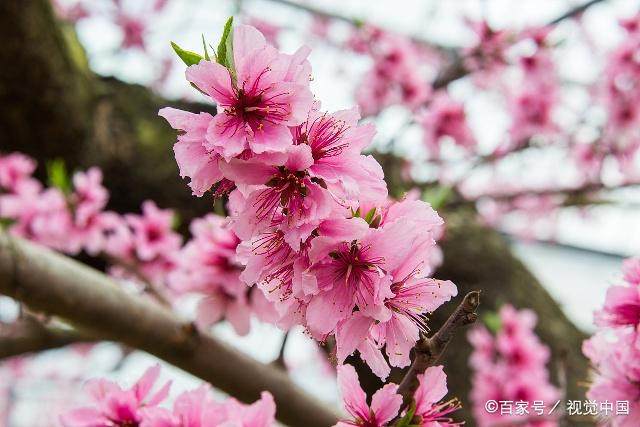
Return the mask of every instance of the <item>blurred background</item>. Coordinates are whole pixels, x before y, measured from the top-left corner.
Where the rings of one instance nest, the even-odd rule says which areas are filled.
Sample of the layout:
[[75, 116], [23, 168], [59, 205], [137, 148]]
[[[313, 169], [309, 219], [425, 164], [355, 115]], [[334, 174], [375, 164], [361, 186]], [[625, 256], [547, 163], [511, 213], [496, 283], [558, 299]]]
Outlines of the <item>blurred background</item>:
[[[548, 292], [577, 335], [571, 337], [571, 351], [580, 352], [573, 343], [594, 331], [592, 312], [602, 305], [607, 287], [619, 281], [622, 259], [640, 253], [640, 178], [638, 120], [634, 109], [628, 122], [614, 126], [619, 109], [611, 85], [637, 85], [637, 80], [621, 83], [615, 67], [638, 22], [639, 3], [632, 0], [593, 1], [576, 13], [585, 0], [469, 0], [341, 1], [263, 0], [53, 0], [62, 41], [45, 42], [50, 28], [40, 27], [24, 49], [28, 58], [37, 58], [31, 67], [45, 67], [48, 55], [66, 55], [72, 65], [55, 64], [33, 83], [27, 80], [39, 75], [21, 72], [15, 56], [2, 66], [0, 87], [13, 103], [2, 110], [19, 110], [18, 102], [30, 103], [31, 127], [56, 118], [38, 111], [59, 103], [60, 114], [71, 112], [65, 131], [54, 131], [42, 146], [30, 145], [33, 136], [7, 119], [2, 126], [0, 151], [23, 150], [39, 159], [64, 158], [70, 168], [99, 164], [105, 172], [105, 183], [113, 194], [115, 209], [136, 206], [146, 197], [177, 210], [186, 218], [212, 203], [190, 197], [171, 160], [172, 131], [155, 114], [165, 102], [194, 106], [210, 101], [189, 86], [184, 77], [184, 66], [168, 44], [172, 40], [185, 49], [201, 52], [203, 40], [215, 47], [228, 16], [260, 28], [281, 50], [291, 53], [304, 43], [312, 48], [313, 91], [328, 111], [360, 106], [365, 120], [375, 122], [378, 130], [372, 152], [380, 159], [395, 195], [414, 190], [456, 225], [470, 221], [493, 231], [505, 244], [486, 265], [482, 278], [461, 286], [492, 282], [486, 297], [513, 301], [506, 278], [516, 274], [496, 266], [532, 272], [532, 279], [514, 279], [519, 287], [538, 281], [543, 290], [517, 297], [522, 306], [531, 306], [542, 318], [537, 292]], [[14, 381], [6, 364], [0, 366], [0, 388], [5, 374], [5, 406], [14, 408], [0, 427], [52, 426], [51, 413], [77, 399], [77, 389], [87, 377], [104, 376], [131, 383], [153, 359], [139, 352], [125, 355], [115, 344], [103, 343], [76, 353], [64, 348], [47, 352], [25, 361], [28, 381]], [[294, 380], [326, 402], [339, 403], [327, 358], [300, 329], [289, 334], [283, 356]], [[276, 359], [282, 348], [283, 331], [254, 319], [250, 334], [241, 338], [224, 322], [215, 327], [213, 333], [265, 363]], [[448, 260], [469, 264], [485, 263], [480, 250], [459, 251], [475, 231], [445, 232], [443, 271], [451, 272]], [[91, 94], [91, 131], [82, 130], [76, 110], [85, 110], [75, 101], [38, 99], [38, 85], [65, 88], [63, 96]], [[162, 376], [176, 380], [174, 394], [197, 385], [200, 381], [168, 365]], [[399, 77], [382, 73], [385, 61], [406, 62], [410, 70]], [[15, 303], [0, 296], [0, 320], [9, 321], [17, 315]], [[77, 132], [91, 147], [78, 151], [68, 132]], [[130, 148], [121, 141], [139, 138], [144, 151], [125, 154]], [[462, 273], [459, 281], [454, 274], [441, 274], [459, 284], [474, 273]], [[527, 58], [543, 61], [528, 75]], [[545, 329], [541, 334], [543, 342], [560, 338]], [[150, 159], [139, 171], [132, 168], [141, 156]], [[8, 89], [22, 77], [30, 88]], [[156, 181], [145, 194], [135, 194], [147, 181]], [[73, 85], [61, 78], [62, 69], [71, 71]], [[446, 131], [445, 121], [457, 121], [457, 131]], [[447, 237], [460, 239], [460, 245], [447, 247]], [[185, 303], [181, 310], [189, 317], [194, 304]], [[2, 23], [9, 38], [12, 26], [26, 23]], [[174, 182], [183, 194], [172, 200]], [[155, 161], [170, 164], [155, 169]], [[640, 55], [634, 44], [631, 55]]]

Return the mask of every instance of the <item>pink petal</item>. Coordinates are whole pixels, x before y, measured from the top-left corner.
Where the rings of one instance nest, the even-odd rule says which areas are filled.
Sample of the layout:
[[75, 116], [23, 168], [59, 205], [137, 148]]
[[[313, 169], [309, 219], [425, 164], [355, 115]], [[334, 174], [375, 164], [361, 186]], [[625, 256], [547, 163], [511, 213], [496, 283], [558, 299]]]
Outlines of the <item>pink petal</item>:
[[235, 98], [231, 82], [231, 77], [228, 70], [220, 64], [210, 61], [203, 60], [199, 63], [188, 67], [186, 71], [186, 76], [187, 80], [196, 85], [201, 90], [206, 93], [218, 103], [223, 106], [232, 105]]
[[242, 303], [235, 301], [228, 305], [225, 318], [233, 327], [237, 334], [243, 336], [249, 333], [250, 329], [250, 318], [251, 312], [249, 307], [246, 303]]
[[352, 365], [341, 365], [337, 367], [337, 374], [338, 384], [343, 400], [346, 409], [352, 416], [357, 417], [361, 414], [369, 414], [369, 408], [366, 402], [366, 395], [360, 386], [357, 374]]
[[367, 339], [358, 347], [361, 357], [368, 365], [371, 368], [372, 372], [384, 381], [388, 376], [390, 372], [390, 368], [380, 350], [371, 339]]
[[216, 295], [212, 295], [202, 299], [199, 303], [197, 309], [197, 317], [196, 315], [197, 322], [200, 327], [206, 328], [219, 321], [223, 318], [226, 306], [222, 298]]
[[357, 313], [338, 325], [336, 333], [337, 353], [337, 358], [339, 363], [343, 363], [346, 358], [353, 353], [369, 334], [370, 329], [374, 322], [374, 320], [359, 313]]
[[410, 356], [410, 352], [413, 347], [419, 338], [419, 330], [415, 323], [405, 316], [401, 315], [394, 315], [389, 322], [385, 323], [386, 331], [386, 351], [389, 358], [389, 363], [393, 366], [402, 368], [407, 366], [411, 363]]
[[376, 420], [380, 425], [384, 425], [395, 417], [398, 413], [402, 404], [402, 397], [397, 393], [398, 385], [391, 383], [385, 385], [382, 389], [378, 390], [372, 397], [371, 405], [371, 409], [375, 415]]
[[233, 33], [233, 46], [234, 60], [236, 64], [240, 63], [249, 53], [256, 49], [263, 49], [267, 44], [266, 40], [262, 34], [254, 27], [247, 25], [239, 25], [234, 28]]
[[446, 381], [446, 374], [445, 374], [442, 366], [432, 366], [427, 369], [424, 374], [418, 376], [419, 386], [414, 396], [416, 403], [416, 413], [419, 414], [427, 411], [436, 403], [443, 399], [448, 391]]
[[135, 395], [138, 402], [142, 402], [147, 395], [150, 391], [158, 377], [159, 377], [161, 368], [159, 364], [157, 364], [152, 367], [146, 370], [142, 377], [134, 385], [132, 389]]

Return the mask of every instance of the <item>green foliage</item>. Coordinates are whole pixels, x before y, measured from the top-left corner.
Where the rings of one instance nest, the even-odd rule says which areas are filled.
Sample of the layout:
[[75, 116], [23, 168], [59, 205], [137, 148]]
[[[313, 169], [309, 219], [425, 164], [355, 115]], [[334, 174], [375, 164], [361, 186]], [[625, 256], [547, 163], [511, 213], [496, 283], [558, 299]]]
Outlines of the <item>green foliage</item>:
[[395, 427], [410, 427], [416, 425], [412, 423], [415, 413], [416, 409], [416, 405], [414, 400], [412, 400], [411, 404], [408, 409], [406, 414], [399, 420], [395, 423]]
[[55, 159], [48, 162], [47, 167], [48, 184], [53, 187], [60, 189], [64, 194], [69, 194], [71, 191], [71, 181], [69, 175], [67, 171], [66, 165], [63, 159]]
[[225, 24], [222, 36], [217, 48], [216, 61], [230, 70], [234, 69], [233, 54], [232, 42], [233, 36], [232, 32], [233, 24], [233, 16], [228, 18]]
[[178, 230], [182, 224], [182, 219], [179, 213], [174, 211], [171, 220], [171, 226], [172, 230]]
[[371, 224], [376, 212], [376, 208], [374, 207], [375, 208], [371, 208], [366, 214], [364, 218], [367, 223]]
[[3, 231], [8, 230], [9, 227], [17, 221], [11, 218], [0, 218], [0, 231]]
[[210, 58], [204, 34], [202, 34], [202, 41], [204, 52], [204, 59], [208, 61], [210, 61]]
[[491, 332], [495, 334], [500, 330], [502, 326], [501, 323], [501, 319], [497, 312], [492, 311], [488, 311], [482, 316], [482, 320], [485, 325]]
[[181, 60], [188, 66], [194, 65], [199, 63], [204, 57], [201, 55], [194, 52], [183, 49], [175, 43], [171, 41], [171, 46]]
[[442, 186], [438, 185], [438, 186], [426, 189], [422, 195], [422, 199], [426, 202], [430, 203], [433, 208], [437, 210], [445, 204], [447, 200], [452, 194], [452, 188], [448, 186]]

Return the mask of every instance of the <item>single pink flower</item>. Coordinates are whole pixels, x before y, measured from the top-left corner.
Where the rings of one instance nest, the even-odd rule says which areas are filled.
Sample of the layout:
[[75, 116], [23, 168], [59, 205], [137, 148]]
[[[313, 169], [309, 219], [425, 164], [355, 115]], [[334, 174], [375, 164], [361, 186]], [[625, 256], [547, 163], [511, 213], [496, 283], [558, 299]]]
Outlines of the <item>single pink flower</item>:
[[432, 101], [426, 108], [425, 112], [420, 119], [424, 134], [424, 143], [432, 154], [437, 157], [440, 152], [440, 147], [443, 137], [448, 137], [452, 139], [455, 144], [467, 150], [471, 149], [476, 145], [476, 141], [467, 123], [465, 110], [463, 104], [451, 99], [449, 95], [440, 95], [434, 97]]
[[630, 326], [636, 329], [640, 324], [640, 289], [636, 286], [612, 286], [607, 291], [604, 307], [594, 314], [595, 324], [600, 327], [619, 327]]
[[214, 117], [207, 113], [196, 114], [167, 107], [159, 110], [159, 116], [164, 117], [173, 128], [182, 131], [173, 147], [181, 178], [190, 177], [189, 185], [194, 195], [201, 196], [215, 184], [223, 178], [218, 165], [220, 160], [220, 156], [207, 150], [204, 145], [206, 132]]
[[339, 427], [357, 426], [370, 427], [381, 427], [386, 426], [389, 422], [395, 418], [402, 404], [402, 397], [396, 393], [398, 386], [392, 383], [386, 385], [372, 396], [371, 405], [367, 404], [367, 396], [360, 386], [358, 378], [355, 369], [350, 365], [341, 365], [337, 367], [338, 375], [338, 382], [344, 404], [346, 410], [353, 419], [339, 422], [334, 426]]
[[142, 207], [142, 215], [126, 214], [125, 218], [132, 230], [133, 234], [133, 242], [137, 257], [143, 261], [148, 261], [154, 258], [177, 250], [181, 244], [181, 237], [172, 230], [174, 213], [170, 210], [166, 209], [159, 209], [153, 201], [144, 201]]
[[308, 84], [308, 73], [306, 82], [301, 76], [301, 70], [309, 71], [305, 49], [293, 56], [283, 55], [267, 43], [263, 35], [253, 27], [243, 25], [233, 29], [234, 76], [228, 69], [217, 63], [209, 61], [203, 61], [188, 68], [186, 73], [187, 79], [208, 95], [217, 103], [219, 110], [209, 125], [204, 146], [209, 151], [220, 155], [227, 161], [246, 152], [257, 154], [267, 152], [283, 152], [292, 144], [288, 126], [296, 126], [303, 122], [313, 100]]
[[0, 155], [0, 188], [9, 192], [14, 192], [21, 181], [31, 179], [31, 177], [36, 168], [36, 162], [31, 158], [21, 153], [17, 152], [5, 155]]
[[418, 376], [419, 385], [414, 395], [416, 408], [414, 417], [417, 417], [419, 425], [423, 427], [453, 427], [460, 426], [464, 423], [452, 421], [450, 414], [461, 408], [461, 404], [455, 398], [442, 403], [442, 400], [448, 392], [446, 380], [447, 378], [442, 366], [431, 366], [424, 373]]
[[160, 374], [160, 366], [156, 365], [146, 371], [142, 377], [129, 389], [123, 389], [113, 382], [102, 379], [90, 380], [86, 386], [87, 390], [94, 402], [94, 405], [75, 409], [61, 416], [61, 423], [66, 427], [121, 426], [133, 426], [140, 425], [144, 410], [155, 407], [167, 397], [171, 383], [167, 382], [161, 389], [153, 394], [149, 394]]

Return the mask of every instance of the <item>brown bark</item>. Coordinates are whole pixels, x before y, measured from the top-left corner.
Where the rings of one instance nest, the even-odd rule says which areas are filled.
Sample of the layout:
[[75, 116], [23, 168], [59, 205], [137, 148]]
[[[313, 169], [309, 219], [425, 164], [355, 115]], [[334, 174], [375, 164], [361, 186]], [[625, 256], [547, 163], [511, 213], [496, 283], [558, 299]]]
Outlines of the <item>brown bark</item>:
[[403, 398], [403, 406], [406, 407], [410, 404], [419, 385], [418, 376], [422, 374], [430, 367], [434, 366], [443, 360], [446, 350], [456, 333], [461, 333], [460, 329], [466, 326], [474, 323], [477, 319], [477, 310], [480, 303], [480, 291], [472, 291], [465, 295], [462, 301], [448, 318], [446, 322], [430, 337], [423, 337], [416, 345], [413, 350], [414, 354], [413, 362], [405, 374], [399, 385], [398, 392]]
[[89, 342], [94, 340], [92, 337], [80, 334], [74, 330], [48, 326], [44, 325], [35, 319], [28, 318], [8, 324], [4, 324], [0, 323], [0, 360], [33, 352], [41, 352], [46, 350], [53, 349], [80, 342]]
[[147, 298], [127, 293], [114, 281], [100, 272], [62, 255], [29, 242], [0, 233], [0, 292], [26, 304], [32, 309], [67, 320], [83, 333], [99, 339], [120, 342], [130, 347], [143, 350], [187, 371], [245, 402], [251, 402], [259, 398], [261, 392], [266, 389], [272, 393], [277, 405], [277, 417], [281, 422], [294, 426], [326, 427], [337, 423], [338, 417], [334, 412], [322, 405], [293, 383], [285, 372], [272, 366], [260, 363], [209, 335], [198, 331], [191, 323], [183, 321], [168, 309]]

